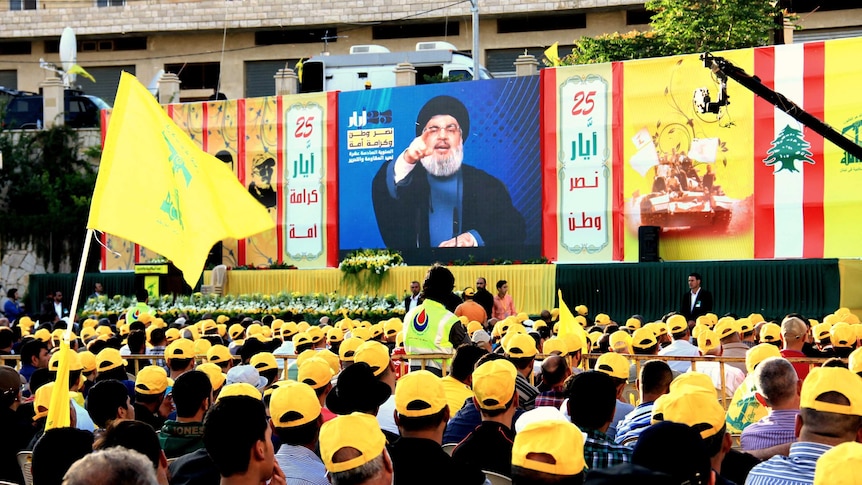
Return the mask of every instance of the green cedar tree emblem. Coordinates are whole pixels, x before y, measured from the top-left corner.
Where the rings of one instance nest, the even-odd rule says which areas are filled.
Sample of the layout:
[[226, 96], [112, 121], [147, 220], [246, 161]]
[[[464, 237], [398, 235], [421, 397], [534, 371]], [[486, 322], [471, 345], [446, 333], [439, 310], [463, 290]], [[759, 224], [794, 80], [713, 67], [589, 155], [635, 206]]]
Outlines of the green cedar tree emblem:
[[768, 157], [762, 161], [768, 166], [776, 166], [773, 173], [777, 173], [783, 170], [787, 170], [791, 172], [797, 172], [799, 171], [796, 165], [797, 161], [811, 164], [815, 163], [809, 150], [811, 144], [805, 140], [802, 131], [787, 125], [781, 132], [776, 139], [771, 142], [772, 147], [767, 152]]

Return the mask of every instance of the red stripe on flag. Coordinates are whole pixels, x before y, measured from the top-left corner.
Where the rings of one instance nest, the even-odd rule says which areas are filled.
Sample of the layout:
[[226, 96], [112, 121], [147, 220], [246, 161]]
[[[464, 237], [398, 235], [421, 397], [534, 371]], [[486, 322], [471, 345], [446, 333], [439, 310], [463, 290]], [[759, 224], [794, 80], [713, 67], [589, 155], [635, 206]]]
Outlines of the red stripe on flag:
[[[245, 154], [246, 146], [245, 142], [246, 132], [246, 109], [245, 98], [237, 100], [237, 176], [241, 184], [245, 187], [245, 180], [246, 176], [245, 169]], [[246, 239], [239, 239], [237, 243], [237, 265], [242, 266], [246, 264]]]
[[[775, 190], [774, 183], [773, 168], [764, 164], [763, 161], [774, 137], [774, 106], [759, 97], [755, 96], [753, 109], [754, 117], [754, 153], [753, 157], [754, 187], [754, 258], [773, 258], [775, 253], [774, 196]], [[775, 67], [774, 51], [772, 47], [755, 48], [754, 55], [754, 74], [759, 77], [764, 85], [774, 89]]]
[[107, 270], [107, 260], [106, 262], [107, 254], [106, 243], [107, 243], [106, 239], [106, 235], [104, 232], [100, 232], [98, 237], [101, 242], [100, 249], [100, 253], [101, 263], [100, 261], [101, 270], [103, 271]]
[[210, 102], [203, 102], [202, 105], [201, 141], [201, 147], [203, 151], [208, 151], [208, 114]]
[[555, 128], [555, 123], [557, 108], [556, 85], [556, 68], [540, 70], [540, 106], [542, 106], [542, 116], [540, 116], [540, 137], [542, 141], [540, 147], [540, 156], [542, 171], [542, 252], [543, 256], [553, 261], [558, 259], [559, 234], [557, 230], [557, 223], [559, 218], [557, 200], [557, 163], [556, 147], [558, 140], [558, 134]]
[[[825, 237], [824, 226], [824, 180], [825, 166], [823, 137], [806, 126], [803, 131], [805, 140], [809, 142], [814, 164], [804, 164], [803, 215], [804, 229], [803, 257], [808, 258], [823, 258]], [[804, 109], [822, 121], [825, 117], [824, 99], [825, 79], [825, 46], [823, 42], [806, 43], [804, 47]]]
[[283, 119], [284, 115], [283, 96], [277, 96], [276, 99], [277, 108], [276, 113], [276, 128], [277, 138], [276, 155], [277, 159], [276, 168], [276, 175], [277, 209], [276, 227], [277, 239], [277, 262], [280, 264], [284, 262], [285, 247], [283, 230], [284, 212], [285, 209], [283, 201], [285, 188], [282, 182], [284, 180], [283, 175], [285, 161], [284, 158], [284, 124]]
[[337, 102], [338, 98], [336, 92], [327, 92], [327, 97], [325, 118], [326, 122], [325, 126], [326, 154], [327, 159], [326, 194], [326, 250], [327, 256], [326, 261], [328, 267], [337, 267], [339, 262], [339, 222], [338, 175], [338, 133], [337, 120], [338, 106]]
[[623, 182], [624, 160], [623, 154], [624, 150], [623, 137], [617, 135], [622, 133], [622, 128], [624, 124], [624, 109], [623, 96], [617, 94], [623, 92], [624, 80], [624, 65], [620, 62], [613, 62], [612, 67], [612, 94], [611, 111], [612, 115], [611, 132], [611, 138], [613, 145], [612, 167], [613, 180], [612, 193], [613, 260], [618, 261], [624, 260], [624, 232], [625, 228]]

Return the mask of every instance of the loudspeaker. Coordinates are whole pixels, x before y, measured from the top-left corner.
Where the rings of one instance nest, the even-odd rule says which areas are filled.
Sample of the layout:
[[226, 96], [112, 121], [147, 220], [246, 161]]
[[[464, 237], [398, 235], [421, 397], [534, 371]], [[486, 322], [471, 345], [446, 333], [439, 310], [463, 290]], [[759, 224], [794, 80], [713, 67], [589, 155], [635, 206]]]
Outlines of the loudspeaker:
[[661, 228], [658, 226], [639, 226], [638, 231], [639, 255], [639, 262], [659, 262], [659, 239]]
[[221, 241], [215, 244], [210, 251], [207, 257], [206, 264], [207, 267], [221, 265], [223, 262], [223, 245]]

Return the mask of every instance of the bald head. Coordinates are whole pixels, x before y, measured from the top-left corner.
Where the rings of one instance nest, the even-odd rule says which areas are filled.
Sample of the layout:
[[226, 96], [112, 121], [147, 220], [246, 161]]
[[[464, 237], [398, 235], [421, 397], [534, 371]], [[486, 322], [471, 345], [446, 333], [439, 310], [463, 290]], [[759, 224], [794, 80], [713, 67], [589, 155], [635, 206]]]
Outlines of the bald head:
[[551, 387], [562, 384], [570, 374], [570, 370], [566, 360], [564, 357], [557, 355], [553, 355], [544, 359], [541, 366], [542, 370], [542, 378], [545, 384]]
[[785, 349], [801, 350], [805, 342], [805, 336], [809, 330], [807, 326], [799, 317], [788, 317], [783, 320], [781, 326], [781, 334]]

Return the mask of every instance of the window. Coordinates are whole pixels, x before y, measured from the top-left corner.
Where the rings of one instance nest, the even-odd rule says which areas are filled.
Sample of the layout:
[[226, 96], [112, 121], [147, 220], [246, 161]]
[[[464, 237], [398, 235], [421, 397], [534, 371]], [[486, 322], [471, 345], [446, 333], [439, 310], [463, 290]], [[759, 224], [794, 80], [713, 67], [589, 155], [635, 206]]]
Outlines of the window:
[[31, 54], [31, 42], [27, 41], [9, 41], [7, 42], [0, 42], [0, 55], [27, 55]]
[[632, 9], [626, 10], [626, 25], [643, 25], [651, 23], [651, 17], [656, 13], [644, 8], [636, 8]]
[[36, 10], [37, 6], [37, 0], [10, 0], [10, 10]]
[[497, 29], [498, 33], [514, 33], [555, 30], [582, 29], [587, 27], [586, 13], [568, 13], [560, 12], [555, 14], [525, 14], [525, 16], [501, 18], [497, 20]]
[[376, 40], [385, 39], [397, 39], [422, 37], [443, 38], [450, 36], [456, 36], [460, 35], [460, 22], [456, 21], [450, 22], [438, 22], [416, 23], [397, 25], [378, 25], [372, 27], [372, 38]]
[[255, 45], [275, 45], [292, 44], [315, 43], [323, 43], [325, 37], [330, 42], [338, 42], [338, 33], [337, 28], [330, 28], [299, 29], [283, 30], [255, 31]]
[[180, 79], [182, 89], [215, 89], [218, 83], [220, 71], [219, 62], [211, 62], [209, 63], [204, 63], [166, 64], [164, 68], [166, 72], [177, 73]]
[[97, 7], [125, 6], [125, 0], [97, 0]]
[[[77, 47], [79, 52], [98, 51], [118, 51], [147, 50], [147, 42], [148, 38], [145, 36], [124, 36], [122, 37], [93, 40], [78, 40]], [[44, 41], [44, 53], [49, 54], [59, 52], [59, 40], [52, 39]]]
[[862, 1], [858, 0], [843, 0], [839, 1], [833, 0], [785, 0], [782, 4], [789, 7], [790, 11], [799, 13], [819, 11], [845, 10], [862, 8]]

